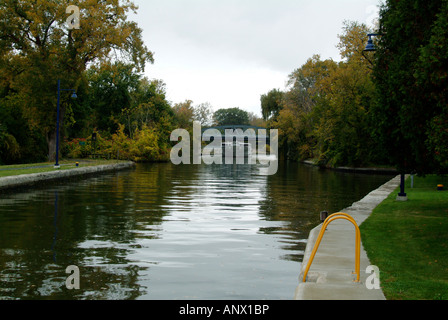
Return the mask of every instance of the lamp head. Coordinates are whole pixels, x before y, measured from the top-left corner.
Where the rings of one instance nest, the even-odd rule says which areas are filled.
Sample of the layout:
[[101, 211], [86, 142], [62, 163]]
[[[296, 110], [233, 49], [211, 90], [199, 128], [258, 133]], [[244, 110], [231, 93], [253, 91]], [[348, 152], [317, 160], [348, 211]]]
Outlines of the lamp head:
[[77, 99], [78, 97], [76, 93], [77, 92], [74, 92], [71, 97], [73, 99]]
[[367, 52], [375, 51], [377, 50], [373, 42], [372, 37], [372, 36], [376, 36], [376, 34], [369, 34], [368, 37], [369, 37], [367, 45], [365, 49], [363, 50]]

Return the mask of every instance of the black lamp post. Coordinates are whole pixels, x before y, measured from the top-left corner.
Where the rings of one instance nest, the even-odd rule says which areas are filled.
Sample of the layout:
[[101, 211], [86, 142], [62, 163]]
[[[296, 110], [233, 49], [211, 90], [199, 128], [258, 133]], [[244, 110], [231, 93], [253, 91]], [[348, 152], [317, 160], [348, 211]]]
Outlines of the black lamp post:
[[59, 132], [60, 122], [59, 124], [60, 118], [60, 92], [63, 91], [69, 91], [73, 92], [72, 96], [70, 96], [74, 99], [78, 98], [77, 97], [76, 92], [74, 89], [61, 89], [60, 84], [61, 80], [58, 80], [58, 84], [57, 101], [57, 115], [56, 134], [56, 162], [54, 167], [57, 169], [60, 168], [59, 161]]
[[[398, 195], [397, 200], [402, 201], [407, 201], [407, 195], [405, 192], [405, 175], [406, 174], [402, 173], [401, 174], [400, 192]], [[365, 49], [364, 48], [364, 52], [373, 52], [377, 50], [373, 42], [372, 37], [376, 36], [380, 36], [380, 34], [376, 34], [372, 33], [367, 35], [369, 37], [368, 42]]]

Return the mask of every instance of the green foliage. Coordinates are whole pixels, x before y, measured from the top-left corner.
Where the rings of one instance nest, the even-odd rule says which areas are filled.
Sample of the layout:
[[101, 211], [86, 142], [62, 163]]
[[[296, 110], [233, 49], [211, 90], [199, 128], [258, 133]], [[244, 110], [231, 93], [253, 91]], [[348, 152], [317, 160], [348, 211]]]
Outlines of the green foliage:
[[427, 144], [430, 150], [434, 152], [434, 160], [438, 163], [440, 167], [438, 171], [442, 172], [448, 168], [448, 114], [446, 113], [439, 116], [434, 117], [431, 121], [428, 136]]
[[91, 137], [74, 139], [70, 141], [66, 141], [65, 145], [64, 154], [68, 157], [76, 159], [92, 157], [98, 157], [108, 159], [131, 160], [137, 162], [166, 161], [169, 159], [169, 145], [163, 142], [159, 133], [156, 129], [145, 126], [141, 129], [136, 130], [133, 140], [125, 132], [125, 126], [119, 123], [119, 128], [116, 133], [112, 135], [109, 139], [104, 138], [100, 133], [97, 133], [97, 140], [94, 142]]
[[173, 108], [179, 128], [188, 129], [192, 128], [193, 123], [194, 119], [194, 109], [192, 103], [194, 102], [190, 100], [186, 100], [185, 102], [175, 104]]
[[365, 44], [366, 34], [370, 32], [365, 25], [352, 22], [345, 22], [344, 32], [340, 37], [339, 47], [343, 61], [338, 63], [332, 60], [321, 60], [320, 56], [316, 55], [311, 58], [301, 67], [290, 74], [288, 83], [289, 87], [280, 103], [281, 108], [272, 126], [279, 128], [281, 132], [280, 144], [287, 149], [289, 158], [297, 160], [313, 159], [319, 164], [325, 166], [366, 166], [373, 162], [382, 163], [381, 151], [376, 147], [373, 138], [369, 113], [374, 97], [374, 87], [371, 76], [371, 71], [368, 61], [362, 54]]
[[127, 110], [132, 108], [132, 95], [137, 90], [140, 80], [140, 76], [133, 71], [133, 66], [125, 64], [121, 62], [116, 62], [112, 64], [104, 63], [99, 67], [94, 66], [87, 71], [87, 76], [89, 83], [89, 92], [88, 96], [89, 104], [94, 113], [96, 119], [97, 129], [103, 131], [115, 131], [119, 128], [114, 120], [119, 118], [123, 109]]
[[238, 108], [229, 108], [227, 109], [220, 109], [215, 112], [213, 116], [215, 124], [218, 126], [229, 125], [249, 125], [249, 116], [247, 112]]
[[261, 106], [263, 118], [266, 121], [272, 118], [275, 121], [277, 118], [281, 109], [281, 102], [283, 98], [283, 92], [277, 89], [273, 89], [268, 93], [264, 95], [262, 95], [260, 99], [261, 101]]
[[415, 74], [416, 80], [418, 85], [421, 89], [429, 103], [434, 109], [434, 117], [428, 123], [428, 128], [426, 133], [428, 137], [426, 143], [428, 148], [428, 152], [433, 155], [437, 167], [437, 171], [448, 171], [448, 64], [448, 48], [447, 44], [448, 38], [448, 1], [444, 1], [440, 11], [435, 18], [435, 22], [431, 30], [431, 38], [427, 45], [420, 48], [420, 55]]
[[[66, 10], [68, 3], [64, 1], [36, 1], [28, 0], [20, 1], [6, 0], [0, 2], [0, 86], [10, 100], [21, 113], [21, 117], [26, 120], [28, 128], [36, 132], [39, 138], [44, 137], [48, 144], [46, 152], [51, 158], [55, 154], [52, 148], [56, 139], [56, 94], [57, 80], [60, 79], [64, 88], [78, 88], [88, 65], [101, 61], [109, 61], [117, 57], [110, 54], [112, 50], [127, 64], [132, 64], [137, 72], [144, 70], [145, 63], [153, 61], [152, 53], [144, 46], [140, 29], [135, 22], [128, 21], [128, 12], [137, 10], [131, 1], [122, 1], [109, 0], [101, 1], [81, 0], [76, 3], [82, 10], [81, 29], [68, 30], [65, 22], [68, 17]], [[61, 121], [63, 125], [67, 122], [71, 124], [75, 121], [73, 108], [68, 95], [61, 95]], [[68, 115], [68, 121], [64, 120]]]
[[20, 147], [16, 140], [14, 136], [13, 136], [7, 132], [5, 127], [0, 123], [0, 164], [9, 163], [14, 160], [18, 158], [20, 154]]
[[377, 90], [377, 102], [372, 110], [372, 119], [376, 123], [375, 132], [380, 145], [387, 153], [399, 170], [407, 172], [429, 173], [446, 169], [443, 159], [437, 158], [436, 149], [444, 148], [439, 144], [445, 145], [447, 141], [439, 140], [444, 136], [433, 130], [445, 130], [446, 123], [438, 120], [446, 118], [447, 86], [448, 56], [446, 47], [447, 11], [448, 2], [444, 0], [422, 1], [404, 0], [406, 1], [388, 1], [383, 5], [380, 15], [380, 36], [375, 64], [375, 83]]

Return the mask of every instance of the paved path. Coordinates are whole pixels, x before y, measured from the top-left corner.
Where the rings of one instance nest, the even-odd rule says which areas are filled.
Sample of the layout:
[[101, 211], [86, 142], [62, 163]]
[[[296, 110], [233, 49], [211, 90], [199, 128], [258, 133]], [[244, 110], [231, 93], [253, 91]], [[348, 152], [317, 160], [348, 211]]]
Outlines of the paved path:
[[[34, 169], [49, 168], [53, 168], [54, 166], [54, 164], [49, 164], [45, 165], [41, 164], [43, 165], [33, 166], [13, 167], [8, 166], [7, 168], [1, 168], [1, 165], [0, 167], [0, 171], [6, 171], [21, 170]], [[91, 162], [88, 160], [73, 160], [73, 163], [70, 163], [60, 164], [61, 168], [63, 166], [72, 166], [77, 162], [79, 162], [81, 164], [85, 164]]]
[[[354, 225], [346, 220], [336, 220], [329, 225], [320, 245], [314, 260], [309, 271], [307, 282], [303, 282], [303, 276], [322, 225], [315, 228], [310, 233], [299, 278], [299, 283], [295, 295], [295, 300], [386, 300], [381, 290], [368, 289], [366, 283], [370, 274], [366, 274], [366, 268], [371, 265], [366, 253], [361, 245], [360, 276], [360, 283], [354, 282], [356, 276], [352, 274], [355, 270], [355, 250], [356, 246]], [[341, 211], [352, 216], [359, 226], [369, 217], [374, 208], [387, 198], [400, 184], [400, 177], [397, 176], [350, 207]]]
[[[54, 167], [54, 163], [53, 165], [42, 165], [38, 166], [20, 167], [16, 167], [0, 168], [0, 171], [7, 171], [22, 170], [35, 169], [50, 168]], [[72, 165], [74, 164], [62, 164], [59, 166], [65, 166]]]
[[18, 175], [3, 177], [0, 178], [0, 190], [27, 186], [31, 186], [48, 181], [62, 179], [68, 179], [72, 177], [95, 174], [103, 172], [127, 169], [135, 166], [135, 163], [131, 162], [122, 162], [114, 164], [102, 165], [75, 168], [66, 170], [57, 170], [39, 173]]

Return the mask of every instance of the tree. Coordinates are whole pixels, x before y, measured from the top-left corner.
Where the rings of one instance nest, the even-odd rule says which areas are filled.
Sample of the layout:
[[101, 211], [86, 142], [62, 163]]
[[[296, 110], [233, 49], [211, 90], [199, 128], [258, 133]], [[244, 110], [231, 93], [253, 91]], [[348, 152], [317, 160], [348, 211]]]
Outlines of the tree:
[[[141, 35], [142, 31], [135, 22], [127, 21], [127, 13], [138, 8], [130, 1], [107, 0], [99, 1], [81, 0], [77, 2], [81, 15], [81, 29], [71, 29], [66, 22], [68, 15], [66, 11], [69, 1], [61, 1], [5, 0], [0, 3], [0, 56], [1, 80], [9, 89], [8, 98], [16, 107], [21, 109], [23, 116], [30, 123], [30, 127], [39, 131], [46, 137], [50, 159], [55, 157], [56, 125], [56, 80], [60, 79], [64, 88], [77, 88], [88, 65], [101, 61], [116, 59], [133, 63], [137, 71], [144, 71], [145, 63], [153, 61], [152, 53], [145, 47]], [[61, 123], [64, 123], [67, 107], [72, 102], [64, 94], [61, 105]]]
[[261, 106], [263, 118], [266, 122], [272, 118], [273, 122], [277, 118], [281, 109], [281, 102], [283, 98], [283, 92], [278, 89], [274, 89], [269, 92], [269, 93], [262, 95], [260, 99], [261, 101]]
[[200, 122], [202, 126], [207, 127], [212, 125], [213, 118], [212, 120], [213, 113], [213, 109], [210, 103], [206, 102], [194, 107], [194, 120]]
[[343, 165], [359, 166], [382, 161], [381, 155], [372, 138], [369, 113], [374, 97], [374, 87], [371, 76], [372, 72], [368, 61], [362, 54], [365, 44], [365, 38], [369, 30], [365, 25], [354, 22], [346, 21], [338, 45], [343, 61], [338, 63], [330, 59], [322, 60], [319, 55], [315, 55], [299, 68], [290, 74], [287, 91], [283, 94], [282, 105], [278, 116], [274, 124], [281, 132], [280, 142], [287, 151], [290, 158], [295, 160], [316, 159], [320, 165], [338, 166]]
[[249, 116], [247, 112], [238, 108], [229, 108], [227, 109], [220, 109], [215, 112], [213, 116], [214, 121], [216, 126], [233, 125], [249, 125]]
[[337, 63], [332, 60], [326, 60], [322, 61], [319, 55], [315, 55], [303, 65], [295, 70], [289, 75], [287, 91], [283, 94], [282, 106], [278, 116], [272, 125], [280, 130], [280, 148], [286, 151], [290, 159], [297, 160], [302, 160], [310, 158], [314, 158], [314, 151], [317, 147], [315, 134], [314, 130], [320, 118], [321, 108], [315, 109], [319, 102], [323, 107], [324, 89], [325, 81], [337, 67]]
[[[149, 81], [146, 77], [140, 79], [135, 90], [130, 93], [130, 106], [127, 108], [123, 108], [121, 112], [120, 122], [125, 124], [132, 139], [135, 132], [144, 128], [145, 126], [149, 128], [157, 129], [160, 136], [165, 136], [167, 142], [171, 131], [174, 129], [175, 121], [175, 115], [173, 110], [166, 99], [165, 84], [160, 80], [153, 80]], [[160, 140], [159, 145], [164, 144]]]
[[429, 120], [427, 132], [428, 140], [426, 141], [429, 154], [433, 155], [437, 166], [436, 170], [440, 172], [444, 172], [448, 171], [448, 70], [448, 46], [444, 45], [448, 42], [448, 1], [444, 1], [440, 11], [437, 15], [431, 31], [431, 37], [429, 43], [420, 49], [420, 55], [415, 76], [417, 83], [424, 95], [428, 100], [428, 104], [434, 108], [434, 117]]
[[339, 37], [340, 41], [338, 45], [343, 61], [337, 64], [337, 68], [333, 68], [326, 78], [320, 81], [322, 93], [321, 97], [325, 99], [319, 121], [315, 128], [315, 135], [319, 148], [318, 157], [325, 161], [332, 166], [344, 165], [355, 166], [367, 165], [371, 162], [377, 163], [382, 162], [382, 154], [374, 142], [370, 129], [372, 124], [369, 120], [369, 114], [374, 98], [374, 87], [371, 75], [372, 71], [369, 63], [362, 53], [365, 47], [365, 35], [371, 32], [366, 25], [355, 22], [345, 21], [343, 31]]
[[0, 164], [4, 164], [16, 159], [19, 156], [20, 152], [20, 148], [14, 136], [8, 133], [5, 126], [0, 123]]
[[192, 128], [194, 119], [194, 109], [192, 105], [194, 101], [188, 100], [185, 101], [180, 103], [175, 104], [173, 108], [175, 116], [177, 120], [179, 128], [185, 129], [189, 130], [188, 129]]
[[119, 62], [113, 63], [104, 63], [99, 66], [94, 66], [87, 71], [87, 76], [89, 84], [89, 91], [88, 95], [89, 105], [93, 112], [96, 120], [95, 122], [98, 130], [109, 132], [116, 132], [118, 128], [116, 121], [119, 120], [123, 110], [130, 110], [133, 106], [133, 99], [139, 87], [141, 79], [140, 75], [134, 72], [132, 65]]
[[377, 102], [372, 112], [376, 126], [376, 134], [381, 145], [391, 158], [395, 166], [402, 172], [430, 173], [441, 169], [441, 163], [437, 159], [435, 152], [440, 145], [446, 145], [446, 141], [439, 140], [444, 137], [437, 132], [435, 136], [431, 136], [432, 130], [443, 130], [446, 126], [446, 77], [448, 70], [446, 62], [447, 54], [445, 42], [446, 28], [447, 0], [419, 1], [406, 0], [402, 1], [393, 1], [389, 0], [382, 7], [380, 13], [380, 33], [378, 49], [375, 55], [375, 83], [377, 90]]
[[264, 119], [259, 117], [259, 116], [252, 112], [248, 112], [249, 119], [249, 123], [251, 126], [262, 127], [266, 128], [267, 127], [267, 123]]

